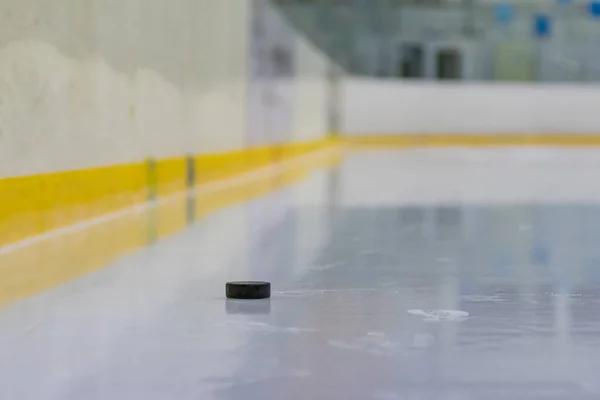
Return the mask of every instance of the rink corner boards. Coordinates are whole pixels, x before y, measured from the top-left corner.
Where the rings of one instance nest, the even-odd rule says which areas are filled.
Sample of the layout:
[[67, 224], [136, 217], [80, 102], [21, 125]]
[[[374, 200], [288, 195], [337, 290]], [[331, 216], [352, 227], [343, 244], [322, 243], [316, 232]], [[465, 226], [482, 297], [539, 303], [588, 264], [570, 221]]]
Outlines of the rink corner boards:
[[558, 133], [540, 134], [457, 134], [453, 133], [443, 134], [402, 134], [368, 135], [370, 134], [346, 136], [343, 143], [350, 148], [404, 148], [427, 147], [481, 147], [504, 146], [543, 146], [588, 147], [600, 146], [600, 134], [562, 134]]
[[336, 165], [341, 159], [341, 146], [335, 138], [322, 140], [267, 146], [232, 151], [144, 161], [119, 165], [18, 177], [0, 178], [0, 307], [30, 296], [108, 265], [120, 256], [130, 253], [180, 231], [210, 213], [231, 205], [242, 203], [303, 179], [314, 170]]

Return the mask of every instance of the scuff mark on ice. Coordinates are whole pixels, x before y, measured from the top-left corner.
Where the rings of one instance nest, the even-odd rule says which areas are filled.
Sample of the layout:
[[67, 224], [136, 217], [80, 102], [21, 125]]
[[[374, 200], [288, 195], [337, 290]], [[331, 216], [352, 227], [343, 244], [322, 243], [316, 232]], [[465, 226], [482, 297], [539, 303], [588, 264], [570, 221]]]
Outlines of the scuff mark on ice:
[[459, 322], [468, 319], [469, 313], [465, 311], [457, 310], [449, 310], [437, 309], [429, 310], [415, 309], [411, 309], [406, 311], [410, 314], [424, 317], [424, 320], [429, 322], [446, 321], [457, 321]]
[[232, 324], [239, 325], [243, 329], [255, 330], [264, 332], [273, 333], [287, 333], [296, 334], [317, 332], [316, 329], [309, 328], [289, 327], [277, 326], [261, 322], [251, 321], [228, 321], [227, 324]]
[[494, 295], [463, 295], [461, 299], [466, 301], [473, 302], [505, 302], [506, 300], [498, 296]]

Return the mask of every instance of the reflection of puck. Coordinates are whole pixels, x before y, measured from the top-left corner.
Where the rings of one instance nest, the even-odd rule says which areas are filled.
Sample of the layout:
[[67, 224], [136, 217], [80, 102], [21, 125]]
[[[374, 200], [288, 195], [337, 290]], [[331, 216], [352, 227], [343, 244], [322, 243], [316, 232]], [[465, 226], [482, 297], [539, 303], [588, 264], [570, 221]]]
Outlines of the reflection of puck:
[[248, 282], [230, 282], [226, 283], [226, 297], [234, 299], [264, 299], [270, 297], [270, 283], [266, 282], [246, 281]]
[[229, 314], [254, 315], [263, 315], [270, 314], [271, 310], [271, 302], [268, 298], [261, 301], [248, 301], [233, 299], [226, 299], [226, 313]]

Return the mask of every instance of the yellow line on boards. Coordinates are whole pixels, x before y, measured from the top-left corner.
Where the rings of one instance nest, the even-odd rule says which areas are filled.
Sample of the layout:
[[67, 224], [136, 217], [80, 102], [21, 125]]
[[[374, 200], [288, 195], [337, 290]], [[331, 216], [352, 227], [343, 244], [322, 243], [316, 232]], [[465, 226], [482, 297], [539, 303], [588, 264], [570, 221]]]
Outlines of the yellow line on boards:
[[378, 147], [418, 147], [481, 146], [600, 146], [600, 134], [476, 134], [399, 134], [395, 135], [356, 135], [344, 137], [343, 142], [351, 147], [365, 148]]

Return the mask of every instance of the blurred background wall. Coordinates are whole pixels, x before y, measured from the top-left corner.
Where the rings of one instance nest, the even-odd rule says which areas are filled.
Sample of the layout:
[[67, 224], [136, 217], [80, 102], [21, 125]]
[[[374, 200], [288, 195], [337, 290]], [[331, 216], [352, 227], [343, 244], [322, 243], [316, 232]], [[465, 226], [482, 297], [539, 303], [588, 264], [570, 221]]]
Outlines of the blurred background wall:
[[291, 20], [331, 54], [350, 73], [360, 75], [411, 78], [511, 81], [596, 81], [600, 79], [600, 58], [598, 54], [600, 31], [600, 3], [592, 0], [374, 0], [276, 0]]
[[368, 136], [373, 141], [410, 145], [437, 144], [599, 144], [600, 123], [594, 110], [600, 102], [600, 1], [591, 0], [275, 0], [290, 20], [348, 72], [343, 81], [341, 113], [342, 131], [356, 143]]

